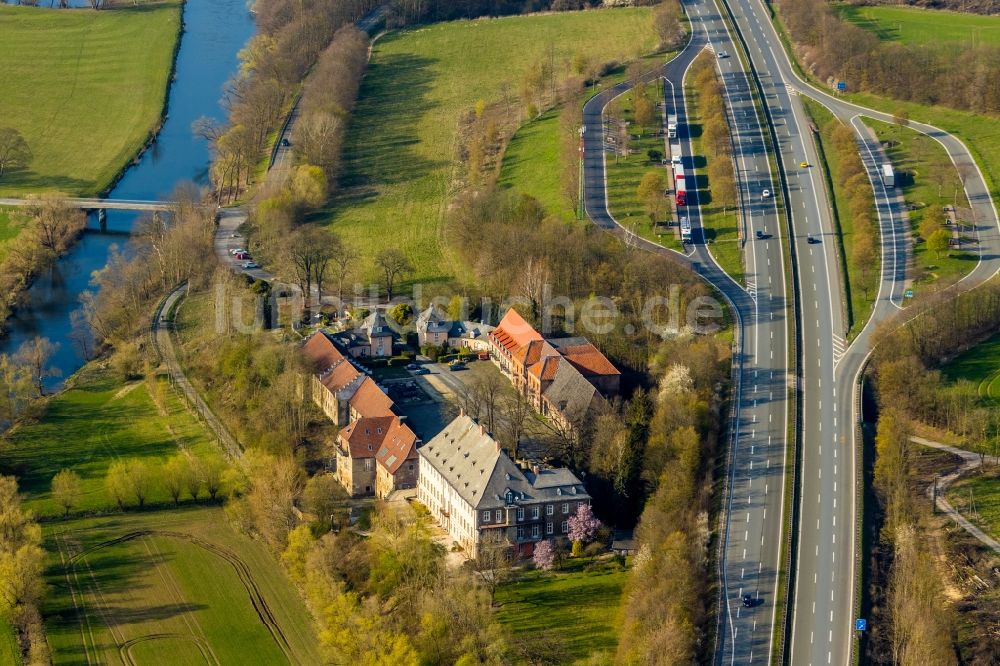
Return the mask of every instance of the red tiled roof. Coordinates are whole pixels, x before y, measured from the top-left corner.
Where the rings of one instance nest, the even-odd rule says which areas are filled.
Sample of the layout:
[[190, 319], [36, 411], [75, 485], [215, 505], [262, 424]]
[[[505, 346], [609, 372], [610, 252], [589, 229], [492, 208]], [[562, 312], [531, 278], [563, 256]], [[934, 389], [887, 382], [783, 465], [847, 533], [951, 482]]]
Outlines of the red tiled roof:
[[320, 373], [335, 365], [345, 358], [328, 337], [323, 332], [316, 332], [303, 345], [302, 352], [310, 365], [310, 370], [316, 373]]
[[362, 417], [342, 429], [338, 434], [342, 450], [346, 451], [351, 458], [374, 458], [381, 447], [384, 440], [388, 433], [392, 429], [394, 420], [398, 423], [398, 417], [390, 414], [386, 416]]
[[592, 343], [588, 343], [565, 347], [560, 350], [565, 358], [585, 376], [597, 376], [620, 375], [620, 372]]
[[333, 392], [337, 392], [352, 382], [361, 374], [350, 362], [345, 360], [336, 365], [332, 371], [321, 380], [324, 385]]
[[395, 474], [404, 461], [417, 459], [416, 436], [408, 426], [404, 424], [397, 418], [392, 423], [376, 455], [376, 460], [391, 474]]
[[556, 371], [558, 367], [560, 359], [558, 355], [544, 357], [539, 363], [534, 364], [529, 368], [528, 372], [537, 378], [541, 381], [552, 381], [555, 377]]
[[366, 377], [347, 403], [362, 417], [375, 417], [387, 415], [392, 415], [393, 402], [377, 385], [370, 377]]
[[507, 312], [497, 327], [490, 335], [502, 346], [511, 353], [533, 341], [540, 341], [544, 338], [522, 318], [518, 312], [511, 307]]

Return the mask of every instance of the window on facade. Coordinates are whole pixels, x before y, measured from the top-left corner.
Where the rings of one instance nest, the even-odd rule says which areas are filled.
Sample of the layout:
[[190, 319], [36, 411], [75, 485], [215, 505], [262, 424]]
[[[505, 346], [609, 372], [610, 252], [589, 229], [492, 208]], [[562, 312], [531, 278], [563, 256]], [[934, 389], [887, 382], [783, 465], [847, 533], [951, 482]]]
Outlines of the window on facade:
[[499, 508], [495, 512], [495, 519], [498, 523], [502, 521], [502, 512]]
[[568, 514], [569, 512], [569, 504], [567, 503], [563, 503], [562, 506], [562, 513], [564, 514]]
[[554, 505], [546, 505], [546, 516], [550, 516], [554, 514]]
[[365, 459], [365, 470], [370, 472], [373, 468], [373, 459], [368, 458], [370, 459]]
[[540, 507], [536, 506], [532, 508], [532, 518], [537, 520], [540, 516]]
[[487, 510], [488, 511], [483, 511], [482, 516], [482, 521], [485, 522], [489, 522], [490, 520], [491, 512]]
[[560, 527], [562, 533], [567, 533], [568, 531], [568, 521], [562, 521], [561, 525], [561, 529]]
[[516, 512], [516, 517], [518, 521], [520, 521], [524, 520], [524, 509], [522, 508], [518, 508]]
[[525, 531], [523, 526], [519, 526], [516, 533], [518, 539], [523, 539], [524, 537], [524, 533]]
[[540, 536], [539, 524], [538, 526], [537, 524], [532, 526], [532, 537], [536, 538]]
[[546, 525], [546, 534], [549, 535], [553, 534], [553, 523], [551, 522], [547, 522]]

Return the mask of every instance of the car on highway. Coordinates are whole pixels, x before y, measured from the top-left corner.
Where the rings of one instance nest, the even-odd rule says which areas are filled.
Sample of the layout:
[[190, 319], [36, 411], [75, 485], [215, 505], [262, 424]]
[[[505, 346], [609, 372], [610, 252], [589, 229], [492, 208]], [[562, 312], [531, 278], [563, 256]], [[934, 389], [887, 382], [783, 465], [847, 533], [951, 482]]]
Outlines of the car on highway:
[[756, 229], [756, 237], [759, 241], [765, 238], [765, 235], [763, 231], [758, 229], [757, 231]]
[[803, 168], [808, 168], [811, 166], [808, 162], [804, 161], [800, 162], [800, 167]]
[[817, 238], [811, 235], [807, 235], [807, 243], [810, 244], [815, 244], [821, 242]]
[[719, 59], [723, 59], [728, 57], [728, 53], [724, 50], [717, 52], [717, 56]]
[[252, 261], [246, 261], [241, 265], [243, 269], [255, 269], [259, 267], [259, 266], [256, 262]]
[[749, 594], [744, 594], [742, 598], [742, 602], [743, 606], [749, 608], [753, 606], [753, 597]]
[[765, 199], [770, 197], [771, 193], [769, 189], [764, 189], [762, 192], [762, 198], [766, 198]]
[[290, 146], [290, 142], [287, 138], [283, 138], [282, 140], [281, 138], [280, 145], [283, 147], [288, 147]]

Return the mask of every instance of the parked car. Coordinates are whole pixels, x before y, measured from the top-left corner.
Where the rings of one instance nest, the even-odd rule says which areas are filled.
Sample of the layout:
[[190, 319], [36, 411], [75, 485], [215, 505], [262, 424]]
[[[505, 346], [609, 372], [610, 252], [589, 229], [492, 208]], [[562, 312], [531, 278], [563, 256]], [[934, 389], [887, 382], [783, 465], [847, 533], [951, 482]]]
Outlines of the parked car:
[[411, 371], [416, 370], [420, 367], [415, 363], [411, 363], [406, 366], [406, 369]]
[[463, 370], [467, 368], [466, 363], [459, 361], [452, 361], [449, 365], [449, 370], [454, 371]]
[[769, 189], [764, 189], [762, 192], [762, 198], [766, 198], [765, 199], [770, 197], [771, 193]]
[[412, 371], [414, 375], [425, 375], [430, 373], [429, 369], [425, 367], [417, 367], [416, 369]]
[[489, 353], [484, 351], [478, 353], [478, 359], [481, 360], [489, 360]]
[[241, 261], [246, 261], [252, 258], [250, 254], [246, 252], [239, 252], [234, 255], [234, 259]]
[[242, 264], [242, 268], [245, 269], [255, 269], [259, 267], [259, 266], [256, 262], [252, 261], [247, 261]]
[[233, 248], [235, 249], [230, 249], [229, 252], [231, 255], [235, 255], [241, 253], [245, 253], [246, 251], [245, 249], [241, 248]]

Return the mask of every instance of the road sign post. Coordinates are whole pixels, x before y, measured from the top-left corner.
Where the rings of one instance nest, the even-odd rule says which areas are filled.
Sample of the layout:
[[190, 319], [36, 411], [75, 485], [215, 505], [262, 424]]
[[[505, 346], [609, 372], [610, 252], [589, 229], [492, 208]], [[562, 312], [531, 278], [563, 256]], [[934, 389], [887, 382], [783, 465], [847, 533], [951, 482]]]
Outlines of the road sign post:
[[867, 627], [867, 620], [863, 618], [860, 618], [855, 620], [855, 629], [860, 632], [866, 631]]

